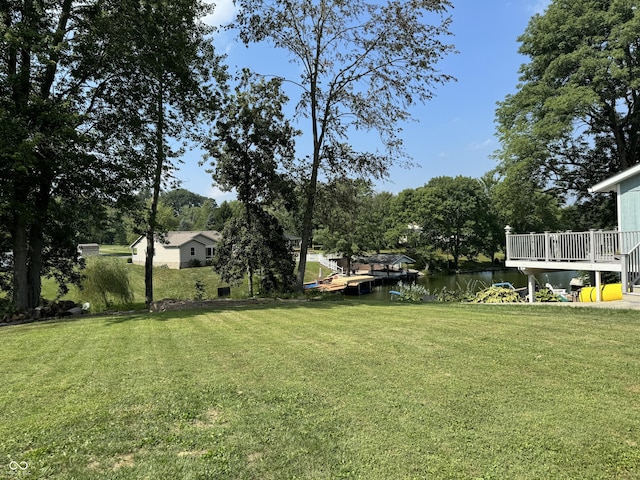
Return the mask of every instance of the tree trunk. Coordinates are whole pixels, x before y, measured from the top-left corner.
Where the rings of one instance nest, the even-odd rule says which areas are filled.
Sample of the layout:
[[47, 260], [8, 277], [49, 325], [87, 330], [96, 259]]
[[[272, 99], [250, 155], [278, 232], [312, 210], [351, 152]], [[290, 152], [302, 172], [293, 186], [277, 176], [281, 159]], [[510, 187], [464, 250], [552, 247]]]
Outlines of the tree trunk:
[[[301, 234], [302, 238], [300, 252], [300, 256], [297, 275], [296, 287], [301, 293], [304, 289], [304, 280], [306, 268], [306, 260], [308, 249], [310, 245], [313, 231], [313, 216], [315, 205], [316, 189], [321, 156], [321, 150], [325, 132], [324, 128], [325, 122], [323, 122], [322, 128], [318, 129], [318, 100], [316, 95], [317, 91], [317, 74], [318, 68], [315, 74], [311, 81], [310, 89], [311, 103], [311, 116], [313, 140], [313, 152], [312, 173], [306, 191], [306, 201]], [[325, 114], [325, 119], [328, 114], [328, 102]], [[319, 60], [319, 52], [316, 58], [316, 66]]]
[[42, 233], [38, 228], [32, 227], [29, 244], [29, 261], [27, 273], [28, 289], [28, 309], [36, 308], [40, 303], [42, 284], [41, 280], [43, 265], [43, 257], [42, 253], [44, 244], [44, 239]]
[[156, 140], [156, 161], [154, 170], [153, 191], [146, 233], [147, 246], [145, 262], [145, 303], [148, 308], [153, 301], [153, 261], [155, 250], [154, 246], [157, 223], [157, 213], [164, 162], [164, 86], [162, 76], [160, 75], [157, 98], [157, 111]]
[[13, 299], [15, 311], [24, 312], [35, 308], [40, 304], [41, 288], [41, 279], [43, 263], [42, 253], [44, 242], [41, 226], [36, 222], [29, 231], [24, 220], [18, 219], [14, 227], [12, 234], [13, 262]]
[[302, 237], [300, 252], [300, 256], [297, 275], [297, 282], [296, 286], [299, 291], [303, 291], [304, 285], [304, 280], [306, 268], [306, 260], [307, 254], [311, 241], [313, 226], [313, 212], [315, 205], [315, 198], [319, 161], [319, 156], [318, 160], [314, 160], [311, 179], [307, 188], [305, 210], [303, 218], [301, 237]]
[[12, 231], [13, 263], [13, 297], [14, 307], [17, 312], [23, 312], [29, 309], [29, 303], [28, 299], [29, 295], [28, 282], [27, 256], [28, 242], [26, 223], [20, 215], [16, 215], [17, 218]]

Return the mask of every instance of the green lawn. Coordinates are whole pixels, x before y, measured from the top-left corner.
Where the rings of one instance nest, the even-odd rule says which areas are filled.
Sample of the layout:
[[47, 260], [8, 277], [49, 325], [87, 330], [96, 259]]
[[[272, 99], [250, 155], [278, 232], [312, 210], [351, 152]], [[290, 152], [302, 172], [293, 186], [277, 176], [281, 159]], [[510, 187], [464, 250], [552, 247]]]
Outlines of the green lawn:
[[100, 244], [100, 254], [108, 256], [131, 256], [131, 248], [126, 245], [108, 245]]
[[426, 479], [640, 479], [640, 317], [634, 312], [552, 306], [509, 306], [378, 303], [353, 302], [275, 302], [267, 306], [91, 318], [0, 328], [0, 478], [17, 478], [10, 466], [28, 466], [28, 478], [49, 479]]
[[[178, 269], [158, 268], [154, 269], [154, 299], [159, 300], [167, 298], [184, 299], [194, 299], [198, 293], [196, 286], [197, 281], [201, 283], [206, 287], [202, 298], [209, 299], [217, 298], [217, 287], [227, 286], [213, 270], [212, 267]], [[145, 290], [144, 277], [144, 266], [128, 264], [127, 268], [129, 272], [130, 280], [134, 293], [134, 309], [144, 309], [144, 294]], [[42, 297], [53, 301], [58, 295], [58, 286], [54, 280], [44, 278], [42, 285]], [[246, 279], [240, 285], [231, 285], [231, 298], [243, 298], [247, 296], [248, 290]], [[61, 298], [67, 300], [71, 300], [77, 303], [83, 303], [88, 301], [76, 287], [70, 286], [69, 293]], [[318, 278], [320, 264], [316, 262], [308, 262], [305, 274], [306, 281], [311, 281]], [[129, 309], [131, 306], [117, 305], [113, 309]], [[260, 290], [257, 283], [255, 292]], [[87, 261], [93, 261], [90, 257]]]

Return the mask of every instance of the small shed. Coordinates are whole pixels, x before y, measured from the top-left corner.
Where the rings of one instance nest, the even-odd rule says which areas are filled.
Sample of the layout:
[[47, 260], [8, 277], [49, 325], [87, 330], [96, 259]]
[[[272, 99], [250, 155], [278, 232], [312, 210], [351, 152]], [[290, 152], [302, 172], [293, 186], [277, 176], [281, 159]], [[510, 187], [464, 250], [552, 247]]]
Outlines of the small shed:
[[79, 244], [77, 248], [78, 254], [83, 257], [95, 256], [99, 255], [99, 244], [95, 243], [86, 243], [84, 244]]

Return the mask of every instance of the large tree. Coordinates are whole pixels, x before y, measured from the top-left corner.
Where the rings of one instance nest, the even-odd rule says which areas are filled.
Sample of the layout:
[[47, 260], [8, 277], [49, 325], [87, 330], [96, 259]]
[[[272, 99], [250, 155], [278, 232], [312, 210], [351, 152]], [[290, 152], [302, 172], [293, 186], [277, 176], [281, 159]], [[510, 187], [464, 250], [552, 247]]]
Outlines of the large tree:
[[145, 301], [147, 305], [153, 301], [153, 261], [156, 237], [159, 232], [158, 213], [160, 194], [170, 179], [180, 157], [189, 141], [196, 141], [200, 138], [194, 132], [214, 116], [219, 106], [226, 79], [226, 72], [221, 62], [222, 58], [215, 54], [209, 35], [213, 32], [201, 20], [210, 9], [200, 0], [113, 0], [103, 8], [104, 23], [111, 27], [111, 36], [118, 40], [105, 48], [104, 55], [114, 66], [116, 80], [111, 82], [107, 91], [109, 98], [117, 108], [111, 117], [104, 117], [102, 128], [118, 128], [118, 152], [125, 156], [137, 173], [140, 184], [151, 191], [151, 200], [144, 219], [144, 234], [147, 240], [145, 267]]
[[482, 185], [478, 180], [465, 176], [450, 177], [445, 176], [432, 178], [419, 192], [423, 215], [421, 225], [423, 229], [423, 233], [431, 242], [435, 246], [452, 255], [454, 268], [458, 267], [459, 258], [463, 255], [473, 255], [482, 251], [484, 247], [484, 237], [488, 230], [490, 216], [489, 199]]
[[[527, 169], [540, 188], [555, 188], [562, 194], [585, 195], [589, 186], [610, 175], [638, 163], [640, 159], [640, 86], [638, 73], [640, 66], [640, 6], [636, 0], [554, 0], [543, 14], [534, 16], [520, 39], [520, 53], [530, 58], [522, 67], [518, 92], [506, 97], [497, 110], [498, 133], [503, 146], [499, 156], [506, 168], [515, 163], [529, 163]], [[523, 173], [522, 167], [514, 173]]]
[[[265, 80], [256, 78], [246, 69], [241, 75], [234, 94], [228, 101], [217, 122], [212, 136], [207, 143], [208, 155], [213, 159], [211, 172], [216, 183], [223, 191], [235, 190], [239, 201], [243, 207], [242, 214], [226, 225], [223, 234], [224, 239], [214, 260], [215, 266], [225, 280], [236, 280], [246, 272], [249, 277], [249, 295], [253, 296], [253, 276], [260, 268], [264, 277], [275, 278], [280, 277], [284, 285], [289, 286], [294, 264], [282, 228], [274, 217], [265, 211], [276, 201], [288, 198], [291, 188], [285, 172], [293, 160], [295, 151], [294, 139], [297, 133], [283, 113], [283, 106], [287, 100], [281, 89], [281, 81], [277, 79]], [[291, 264], [292, 269], [289, 273], [277, 265], [284, 266]]]
[[121, 159], [105, 148], [106, 139], [97, 135], [94, 121], [107, 104], [103, 88], [110, 78], [109, 65], [101, 60], [99, 46], [107, 42], [107, 28], [98, 38], [93, 32], [99, 9], [96, 3], [90, 1], [2, 0], [0, 4], [0, 132], [0, 223], [7, 228], [13, 253], [12, 296], [15, 310], [22, 311], [36, 307], [40, 300], [42, 275], [55, 276], [63, 288], [67, 280], [76, 280], [76, 244], [79, 225], [105, 197], [116, 197], [131, 189], [128, 170]]
[[[340, 0], [238, 0], [240, 9], [236, 25], [240, 30], [240, 36], [246, 43], [265, 41], [287, 52], [300, 71], [300, 77], [290, 80], [302, 88], [297, 112], [309, 121], [311, 144], [308, 150], [309, 163], [304, 174], [304, 209], [301, 233], [302, 241], [297, 279], [298, 287], [302, 288], [306, 266], [306, 255], [312, 236], [313, 218], [318, 180], [323, 173], [329, 176], [357, 174], [371, 178], [384, 176], [393, 160], [404, 156], [398, 125], [409, 118], [411, 105], [431, 99], [435, 84], [446, 82], [450, 77], [436, 70], [436, 63], [453, 48], [441, 41], [448, 32], [449, 19], [445, 17], [448, 0], [391, 0], [380, 2], [354, 0], [347, 2]], [[355, 152], [348, 144], [349, 133], [355, 128], [379, 133], [384, 147], [381, 152], [363, 153]]]

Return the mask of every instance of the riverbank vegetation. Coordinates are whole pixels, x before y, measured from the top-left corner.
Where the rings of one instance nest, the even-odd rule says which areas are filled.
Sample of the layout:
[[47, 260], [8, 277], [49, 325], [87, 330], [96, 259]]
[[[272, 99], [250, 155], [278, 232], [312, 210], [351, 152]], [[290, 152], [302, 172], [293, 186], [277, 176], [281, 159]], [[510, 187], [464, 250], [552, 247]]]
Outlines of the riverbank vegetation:
[[0, 328], [3, 420], [0, 424], [0, 476], [10, 478], [12, 461], [28, 467], [30, 478], [64, 479], [211, 478], [239, 479], [258, 478], [358, 478], [362, 479], [421, 478], [617, 479], [638, 477], [640, 431], [637, 404], [640, 390], [639, 327], [637, 314], [586, 308], [511, 306], [318, 302], [191, 311], [93, 318]]
[[[159, 300], [166, 299], [189, 300], [214, 299], [219, 297], [218, 288], [230, 287], [229, 298], [234, 299], [242, 299], [247, 297], [247, 278], [243, 279], [240, 283], [231, 285], [223, 281], [217, 273], [210, 267], [200, 267], [179, 270], [164, 268], [154, 268], [154, 276], [157, 280], [154, 284], [154, 296]], [[110, 310], [141, 310], [145, 309], [144, 296], [144, 267], [127, 263], [125, 258], [118, 259], [125, 271], [117, 270], [129, 277], [127, 282], [131, 290], [133, 298], [126, 302], [119, 301], [116, 295], [109, 304]], [[71, 286], [67, 294], [60, 296], [57, 283], [52, 279], [43, 279], [43, 298], [69, 300], [79, 304], [92, 301], [81, 288]], [[318, 278], [322, 268], [318, 262], [309, 262], [306, 274], [306, 281], [312, 281]], [[91, 312], [103, 311], [103, 305], [97, 304], [91, 307]], [[257, 278], [254, 285], [257, 294], [261, 294]], [[95, 259], [89, 259], [87, 263], [91, 264]], [[103, 304], [103, 299], [97, 299]], [[112, 251], [108, 247], [107, 252]], [[114, 250], [120, 251], [119, 247]]]

